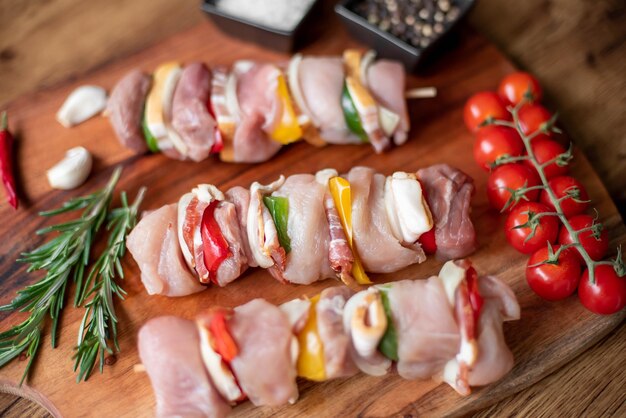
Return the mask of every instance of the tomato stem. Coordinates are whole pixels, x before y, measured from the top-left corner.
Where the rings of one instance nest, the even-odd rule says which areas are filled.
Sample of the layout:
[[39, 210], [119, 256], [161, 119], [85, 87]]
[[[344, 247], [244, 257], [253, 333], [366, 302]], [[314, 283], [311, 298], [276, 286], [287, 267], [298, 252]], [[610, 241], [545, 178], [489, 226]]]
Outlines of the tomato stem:
[[[575, 247], [583, 258], [589, 272], [589, 282], [595, 285], [595, 267], [601, 265], [612, 265], [619, 277], [623, 276], [626, 270], [621, 256], [621, 248], [618, 248], [617, 255], [614, 260], [594, 261], [582, 244], [580, 238], [581, 233], [592, 230], [597, 237], [602, 228], [601, 224], [595, 222], [592, 226], [576, 231], [565, 215], [561, 204], [565, 199], [581, 197], [575, 195], [577, 190], [572, 191], [572, 194], [568, 193], [559, 199], [549, 185], [549, 180], [544, 169], [553, 164], [560, 166], [567, 166], [573, 157], [573, 150], [571, 142], [567, 151], [548, 161], [540, 163], [536, 156], [531, 143], [535, 137], [550, 132], [561, 132], [556, 126], [556, 115], [534, 132], [526, 134], [522, 128], [519, 116], [519, 111], [529, 100], [521, 100], [516, 106], [506, 109], [512, 114], [512, 121], [496, 120], [489, 121], [494, 125], [509, 127], [516, 130], [524, 144], [527, 154], [524, 159], [532, 163], [540, 178], [542, 185], [528, 187], [524, 186], [512, 191], [511, 199], [519, 200], [525, 197], [525, 193], [531, 190], [540, 189], [545, 190], [554, 208], [554, 212], [535, 214], [529, 214], [529, 219], [526, 225], [533, 227], [532, 236], [537, 226], [538, 219], [543, 216], [557, 216], [572, 238], [572, 244], [562, 245], [555, 253], [556, 260], [564, 249]], [[515, 162], [520, 159], [505, 158], [495, 164], [497, 165], [511, 162]]]

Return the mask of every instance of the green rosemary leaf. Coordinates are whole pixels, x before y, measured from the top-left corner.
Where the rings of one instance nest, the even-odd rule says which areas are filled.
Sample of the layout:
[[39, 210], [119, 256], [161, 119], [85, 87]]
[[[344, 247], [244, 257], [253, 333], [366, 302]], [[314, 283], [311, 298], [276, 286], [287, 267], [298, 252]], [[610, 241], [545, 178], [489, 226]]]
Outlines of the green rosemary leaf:
[[18, 261], [29, 264], [27, 271], [44, 270], [46, 275], [36, 283], [18, 291], [14, 299], [8, 304], [0, 307], [1, 311], [17, 311], [28, 312], [28, 317], [21, 323], [0, 334], [1, 345], [0, 350], [0, 367], [24, 352], [29, 358], [20, 384], [27, 378], [41, 343], [41, 334], [47, 318], [51, 318], [51, 345], [56, 348], [59, 322], [70, 279], [79, 285], [83, 283], [84, 269], [88, 262], [94, 237], [106, 218], [113, 192], [121, 173], [121, 168], [116, 168], [105, 188], [86, 196], [72, 199], [57, 209], [39, 213], [43, 216], [50, 217], [63, 213], [82, 210], [81, 214], [77, 219], [41, 229], [36, 233], [43, 235], [54, 232], [58, 235], [34, 250], [23, 253]]
[[[114, 353], [109, 345], [110, 341], [117, 352], [119, 350], [116, 325], [117, 319], [115, 312], [113, 294], [117, 295], [121, 300], [126, 293], [116, 284], [115, 279], [123, 279], [123, 275], [120, 261], [125, 252], [125, 244], [127, 235], [136, 224], [138, 210], [146, 190], [142, 188], [138, 193], [134, 203], [129, 207], [125, 192], [121, 193], [121, 207], [112, 210], [109, 214], [106, 227], [109, 232], [108, 245], [91, 268], [82, 290], [77, 296], [78, 304], [86, 307], [79, 331], [74, 357], [74, 371], [78, 371], [77, 376], [77, 382], [86, 381], [92, 373], [98, 361], [98, 368], [102, 374], [106, 353]], [[92, 298], [86, 302], [88, 297]]]

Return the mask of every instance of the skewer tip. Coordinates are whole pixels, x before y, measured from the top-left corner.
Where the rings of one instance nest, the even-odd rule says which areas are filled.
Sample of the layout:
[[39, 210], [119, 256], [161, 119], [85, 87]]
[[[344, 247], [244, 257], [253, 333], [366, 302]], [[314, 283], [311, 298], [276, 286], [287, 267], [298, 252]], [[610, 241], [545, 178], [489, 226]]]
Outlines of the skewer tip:
[[416, 88], [405, 91], [405, 98], [409, 99], [424, 98], [433, 98], [437, 96], [437, 91], [436, 87], [423, 87], [419, 88]]

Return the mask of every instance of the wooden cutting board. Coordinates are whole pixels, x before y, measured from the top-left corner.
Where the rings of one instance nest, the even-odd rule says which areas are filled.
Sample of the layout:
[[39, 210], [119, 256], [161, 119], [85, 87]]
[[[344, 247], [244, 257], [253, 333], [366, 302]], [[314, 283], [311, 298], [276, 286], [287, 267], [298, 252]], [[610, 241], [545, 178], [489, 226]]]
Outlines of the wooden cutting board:
[[[85, 194], [104, 185], [116, 165], [125, 167], [117, 190], [126, 190], [133, 196], [141, 185], [149, 187], [143, 209], [153, 209], [175, 200], [199, 182], [213, 183], [225, 189], [237, 185], [247, 186], [254, 180], [270, 182], [280, 174], [311, 173], [329, 166], [345, 172], [355, 165], [368, 165], [388, 175], [395, 170], [411, 171], [442, 161], [463, 169], [476, 180], [477, 192], [472, 205], [480, 246], [472, 258], [480, 274], [496, 274], [512, 286], [522, 306], [522, 320], [504, 325], [506, 338], [516, 357], [516, 367], [502, 380], [462, 398], [447, 386], [428, 381], [405, 381], [393, 374], [380, 378], [363, 375], [322, 383], [302, 382], [299, 403], [281, 408], [254, 408], [248, 401], [234, 409], [234, 416], [314, 416], [461, 415], [485, 407], [536, 382], [592, 345], [623, 320], [626, 312], [604, 318], [588, 313], [574, 297], [558, 303], [546, 303], [531, 292], [523, 279], [526, 258], [505, 244], [502, 217], [488, 207], [485, 191], [486, 174], [477, 167], [472, 158], [472, 138], [462, 124], [462, 107], [466, 98], [477, 90], [494, 89], [497, 81], [514, 67], [486, 39], [466, 30], [459, 44], [419, 77], [409, 77], [409, 87], [436, 86], [439, 93], [437, 99], [410, 102], [411, 140], [404, 146], [378, 156], [367, 146], [330, 146], [320, 149], [301, 143], [284, 148], [272, 161], [260, 165], [224, 164], [213, 158], [201, 163], [176, 162], [157, 155], [137, 158], [118, 144], [106, 119], [98, 117], [72, 129], [63, 128], [53, 117], [67, 95], [78, 85], [95, 84], [110, 88], [126, 71], [137, 66], [149, 71], [165, 60], [201, 60], [210, 64], [229, 64], [240, 58], [284, 60], [288, 57], [225, 37], [207, 22], [139, 53], [47, 90], [23, 97], [9, 104], [11, 130], [19, 133], [17, 155], [22, 191], [20, 211], [14, 213], [5, 203], [1, 203], [0, 246], [0, 304], [9, 303], [17, 290], [41, 277], [38, 273], [26, 274], [24, 266], [14, 262], [20, 253], [43, 243], [33, 231], [50, 223], [35, 214], [58, 206], [71, 197]], [[260, 296], [276, 304], [338, 284], [329, 280], [306, 287], [279, 284], [263, 271], [254, 269], [226, 288], [212, 288], [202, 293], [178, 299], [147, 296], [141, 284], [137, 267], [129, 256], [124, 264], [127, 276], [123, 286], [129, 294], [123, 303], [118, 303], [121, 352], [114, 363], [88, 381], [76, 385], [71, 358], [83, 309], [67, 308], [63, 315], [58, 349], [52, 350], [46, 336], [28, 385], [16, 388], [25, 364], [17, 360], [0, 370], [0, 389], [32, 398], [60, 417], [95, 416], [140, 417], [153, 415], [154, 401], [147, 375], [133, 372], [133, 365], [139, 362], [136, 349], [136, 335], [140, 325], [153, 316], [171, 314], [191, 318], [199, 311], [213, 304], [235, 306]], [[79, 145], [87, 147], [97, 159], [90, 181], [79, 190], [68, 192], [51, 191], [44, 174], [69, 148]], [[573, 172], [585, 185], [611, 235], [612, 247], [625, 241], [626, 229], [603, 185], [583, 155], [577, 152]], [[320, 40], [302, 52], [313, 54], [339, 54], [347, 47], [362, 46], [350, 40], [333, 16]], [[432, 259], [421, 265], [410, 267], [395, 274], [376, 277], [377, 282], [425, 278], [437, 272], [442, 264]], [[3, 330], [23, 319], [23, 314], [1, 314]]]

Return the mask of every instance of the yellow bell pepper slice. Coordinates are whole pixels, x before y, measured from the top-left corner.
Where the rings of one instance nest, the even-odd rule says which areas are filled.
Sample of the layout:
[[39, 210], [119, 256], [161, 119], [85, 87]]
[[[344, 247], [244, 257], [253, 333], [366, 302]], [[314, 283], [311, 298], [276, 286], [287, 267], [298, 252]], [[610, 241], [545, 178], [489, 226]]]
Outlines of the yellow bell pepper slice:
[[353, 253], [354, 260], [352, 270], [352, 275], [358, 284], [371, 284], [372, 282], [367, 275], [365, 271], [357, 251], [355, 243], [353, 240], [351, 194], [351, 188], [350, 184], [346, 179], [337, 176], [329, 179], [329, 189], [332, 196], [348, 241]]
[[302, 330], [297, 336], [300, 349], [297, 362], [297, 372], [298, 376], [314, 381], [324, 381], [326, 378], [323, 343], [318, 332], [316, 306], [321, 296], [317, 295], [310, 299], [311, 302], [308, 319]]
[[361, 61], [362, 55], [360, 51], [356, 49], [346, 49], [343, 54], [343, 58], [346, 70], [347, 77], [351, 77], [355, 79], [360, 83], [363, 81], [360, 78], [360, 73]]
[[283, 144], [289, 144], [302, 138], [302, 129], [300, 126], [288, 89], [287, 84], [283, 75], [279, 74], [277, 77], [277, 94], [281, 102], [283, 111], [280, 121], [270, 135], [272, 139]]

